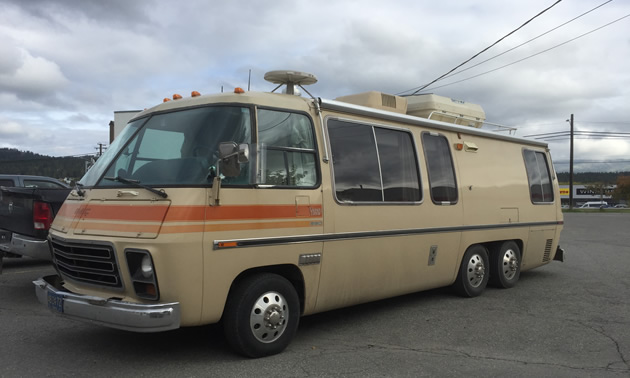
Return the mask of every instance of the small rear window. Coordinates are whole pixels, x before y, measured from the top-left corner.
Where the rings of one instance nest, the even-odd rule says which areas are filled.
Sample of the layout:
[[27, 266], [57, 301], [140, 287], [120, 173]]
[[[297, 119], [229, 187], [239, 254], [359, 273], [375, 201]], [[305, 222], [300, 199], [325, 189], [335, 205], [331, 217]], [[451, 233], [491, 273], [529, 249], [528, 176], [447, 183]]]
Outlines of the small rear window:
[[548, 162], [545, 153], [539, 151], [525, 150], [523, 152], [530, 190], [530, 195], [532, 203], [549, 203], [554, 201], [550, 171]]

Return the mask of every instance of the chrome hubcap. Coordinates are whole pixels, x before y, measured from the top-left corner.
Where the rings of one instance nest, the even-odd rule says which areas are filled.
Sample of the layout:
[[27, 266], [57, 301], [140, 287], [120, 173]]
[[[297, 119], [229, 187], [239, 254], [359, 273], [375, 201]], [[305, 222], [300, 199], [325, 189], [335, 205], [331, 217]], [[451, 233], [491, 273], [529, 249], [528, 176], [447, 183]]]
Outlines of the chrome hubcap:
[[282, 335], [286, 328], [289, 314], [288, 309], [288, 305], [284, 297], [279, 292], [267, 292], [260, 296], [253, 307], [250, 316], [250, 327], [255, 338], [259, 341], [265, 343], [270, 343], [275, 341]]
[[513, 279], [515, 277], [519, 262], [516, 256], [516, 254], [511, 248], [504, 253], [502, 261], [502, 271], [506, 279], [509, 280]]
[[482, 284], [485, 274], [486, 268], [483, 260], [480, 255], [474, 254], [470, 259], [467, 266], [467, 276], [468, 280], [472, 287], [476, 288]]

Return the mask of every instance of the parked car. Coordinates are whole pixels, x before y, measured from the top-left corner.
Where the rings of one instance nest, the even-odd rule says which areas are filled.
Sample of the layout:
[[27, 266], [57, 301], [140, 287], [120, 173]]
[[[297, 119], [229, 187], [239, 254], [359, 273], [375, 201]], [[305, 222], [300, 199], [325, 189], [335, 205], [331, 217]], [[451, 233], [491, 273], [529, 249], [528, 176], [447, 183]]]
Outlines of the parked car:
[[608, 203], [605, 201], [589, 201], [580, 206], [581, 209], [601, 209], [609, 207]]
[[3, 257], [16, 257], [27, 256], [40, 259], [51, 259], [47, 239], [48, 231], [56, 213], [71, 190], [65, 183], [55, 179], [41, 176], [11, 175], [1, 174], [0, 179], [0, 273], [2, 266]]
[[628, 205], [624, 204], [618, 204], [614, 206], [614, 208], [621, 209], [627, 209], [628, 207]]

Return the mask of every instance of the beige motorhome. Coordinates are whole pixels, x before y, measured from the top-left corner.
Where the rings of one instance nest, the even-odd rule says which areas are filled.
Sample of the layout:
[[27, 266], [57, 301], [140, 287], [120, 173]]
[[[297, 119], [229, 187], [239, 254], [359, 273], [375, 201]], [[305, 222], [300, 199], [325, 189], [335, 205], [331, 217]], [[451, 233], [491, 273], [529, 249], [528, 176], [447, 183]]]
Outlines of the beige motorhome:
[[[124, 330], [151, 332], [222, 322], [229, 345], [244, 355], [256, 357], [279, 353], [291, 342], [301, 316], [452, 284], [457, 293], [470, 297], [481, 295], [488, 282], [507, 289], [518, 281], [521, 272], [564, 258], [558, 242], [563, 223], [558, 184], [546, 143], [491, 133], [474, 127], [486, 117], [478, 106], [434, 96], [429, 99], [401, 97], [372, 92], [329, 100], [297, 95], [295, 89], [317, 81], [313, 75], [288, 70], [267, 73], [267, 80], [286, 86], [285, 94], [246, 92], [239, 88], [232, 93], [178, 98], [143, 111], [134, 118], [80, 182], [59, 211], [50, 231], [51, 251], [58, 274], [34, 281], [38, 298], [55, 313]], [[440, 121], [412, 114], [443, 113]], [[424, 102], [436, 109], [421, 109]]]

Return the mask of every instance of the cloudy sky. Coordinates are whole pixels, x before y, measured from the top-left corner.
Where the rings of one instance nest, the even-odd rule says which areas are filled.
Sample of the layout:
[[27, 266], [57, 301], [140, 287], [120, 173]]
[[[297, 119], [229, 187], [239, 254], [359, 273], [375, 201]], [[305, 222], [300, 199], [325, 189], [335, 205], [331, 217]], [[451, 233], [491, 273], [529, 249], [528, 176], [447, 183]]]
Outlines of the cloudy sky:
[[[427, 84], [501, 38], [558, 0], [505, 1], [501, 0], [439, 0], [379, 1], [368, 0], [302, 1], [298, 0], [238, 1], [21, 0], [0, 0], [0, 146], [57, 156], [93, 153], [98, 143], [108, 143], [108, 126], [114, 111], [148, 108], [176, 92], [187, 96], [193, 89], [206, 94], [248, 85], [248, 70], [252, 70], [251, 90], [269, 91], [275, 86], [262, 80], [266, 70], [289, 69], [314, 73], [320, 81], [307, 89], [316, 97], [331, 98], [369, 90], [398, 94]], [[570, 114], [575, 114], [575, 130], [630, 133], [630, 16], [630, 1], [624, 0], [564, 0], [463, 67], [471, 69], [435, 83], [423, 91], [481, 104], [489, 121], [518, 128], [516, 136], [568, 131]], [[591, 169], [617, 171], [630, 169], [630, 137], [621, 139], [576, 139], [575, 156], [577, 170]], [[568, 171], [569, 141], [565, 140], [549, 141], [557, 171]], [[592, 161], [609, 161], [598, 165]]]

